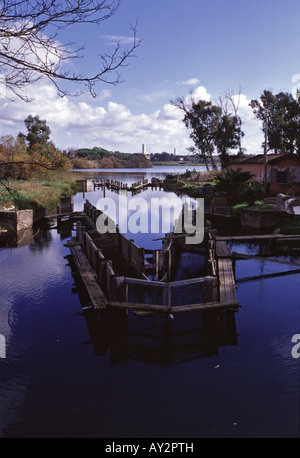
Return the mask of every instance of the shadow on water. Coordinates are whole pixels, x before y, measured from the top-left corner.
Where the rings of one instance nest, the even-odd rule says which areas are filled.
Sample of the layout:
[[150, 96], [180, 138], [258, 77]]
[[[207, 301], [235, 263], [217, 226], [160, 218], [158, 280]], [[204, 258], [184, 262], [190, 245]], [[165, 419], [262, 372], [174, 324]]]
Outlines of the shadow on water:
[[216, 356], [220, 347], [231, 345], [237, 345], [237, 333], [234, 312], [201, 311], [185, 312], [174, 314], [150, 314], [142, 316], [132, 311], [122, 311], [110, 310], [100, 313], [93, 310], [84, 312], [91, 343], [96, 356], [105, 356], [110, 350], [110, 361], [111, 365], [121, 364], [131, 360], [141, 361], [164, 366], [181, 363], [198, 358]]
[[39, 225], [26, 229], [18, 231], [14, 231], [12, 230], [7, 233], [2, 234], [0, 237], [0, 248], [20, 248], [24, 247], [28, 245], [30, 250], [34, 252], [42, 252], [45, 248], [50, 247], [52, 240], [52, 236], [48, 226]]

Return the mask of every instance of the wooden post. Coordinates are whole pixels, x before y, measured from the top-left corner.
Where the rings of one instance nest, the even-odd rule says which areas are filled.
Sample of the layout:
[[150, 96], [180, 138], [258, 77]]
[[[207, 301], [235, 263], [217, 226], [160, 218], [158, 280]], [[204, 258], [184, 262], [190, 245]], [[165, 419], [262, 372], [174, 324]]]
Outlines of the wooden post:
[[81, 236], [81, 231], [82, 223], [79, 221], [77, 221], [76, 224], [76, 241], [82, 242], [81, 241], [83, 240], [80, 240]]
[[131, 266], [131, 262], [132, 250], [132, 243], [134, 243], [134, 240], [132, 239], [129, 240], [128, 249], [128, 266]]
[[106, 261], [102, 256], [102, 254], [99, 250], [98, 254], [96, 266], [96, 274], [100, 285], [102, 289], [106, 292], [106, 275], [103, 274], [106, 272]]
[[112, 262], [111, 260], [107, 260], [106, 263], [107, 281], [107, 289], [108, 299], [110, 299], [111, 295], [111, 289], [112, 285], [111, 282], [111, 278], [114, 274], [113, 268], [112, 266]]
[[203, 285], [203, 303], [212, 302], [218, 301], [217, 300], [218, 290], [217, 286], [218, 281], [216, 277], [215, 277], [210, 276], [206, 277], [204, 282]]
[[156, 250], [155, 253], [155, 263], [156, 273], [156, 277], [155, 277], [158, 282], [159, 278], [159, 250]]

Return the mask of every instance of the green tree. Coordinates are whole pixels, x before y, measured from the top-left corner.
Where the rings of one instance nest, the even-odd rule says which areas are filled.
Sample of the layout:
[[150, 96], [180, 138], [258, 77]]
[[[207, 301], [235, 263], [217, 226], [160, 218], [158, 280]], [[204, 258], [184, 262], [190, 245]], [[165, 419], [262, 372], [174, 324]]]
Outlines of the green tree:
[[240, 148], [241, 143], [241, 139], [244, 135], [241, 129], [241, 121], [239, 117], [234, 115], [228, 114], [224, 114], [220, 119], [216, 130], [215, 137], [215, 142], [221, 163], [222, 168], [227, 168], [230, 162], [229, 150], [234, 149]]
[[48, 145], [51, 131], [47, 124], [46, 120], [41, 120], [38, 115], [34, 117], [30, 114], [25, 120], [25, 125], [27, 129], [27, 134], [26, 138], [28, 145], [29, 153], [31, 153], [36, 146], [43, 148]]
[[275, 95], [270, 91], [265, 90], [259, 99], [255, 99], [251, 101], [250, 105], [256, 118], [262, 121], [263, 125], [262, 129], [265, 134], [266, 128], [266, 122], [267, 120], [268, 132], [268, 150], [273, 150], [275, 154], [282, 153], [295, 153], [300, 154], [300, 106], [299, 101], [295, 99], [290, 93], [281, 92]]
[[216, 166], [213, 156], [214, 150], [214, 136], [221, 114], [221, 107], [213, 106], [211, 102], [202, 100], [195, 102], [191, 96], [190, 103], [187, 103], [182, 97], [170, 102], [174, 106], [175, 106], [184, 112], [184, 116], [183, 121], [190, 132], [190, 137], [193, 141], [196, 148], [208, 171], [211, 165], [214, 170]]
[[196, 148], [201, 158], [204, 162], [208, 171], [210, 166], [216, 170], [216, 165], [213, 157], [214, 153], [218, 153], [220, 158], [222, 167], [227, 167], [229, 162], [229, 150], [240, 147], [240, 139], [244, 135], [241, 129], [241, 120], [238, 116], [227, 113], [223, 113], [222, 106], [214, 105], [209, 101], [202, 100], [195, 102], [191, 96], [189, 103], [182, 98], [170, 102], [185, 113], [183, 120], [186, 126], [190, 131], [190, 137], [193, 141]]

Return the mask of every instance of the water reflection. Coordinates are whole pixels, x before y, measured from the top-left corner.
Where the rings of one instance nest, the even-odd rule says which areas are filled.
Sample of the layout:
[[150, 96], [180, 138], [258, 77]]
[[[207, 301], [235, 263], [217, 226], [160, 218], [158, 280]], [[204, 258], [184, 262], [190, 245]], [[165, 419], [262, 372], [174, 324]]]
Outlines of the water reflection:
[[29, 245], [33, 243], [34, 236], [34, 232], [33, 228], [29, 228], [19, 231], [11, 231], [0, 235], [0, 247], [3, 248], [9, 248], [7, 247], [16, 248], [20, 248], [24, 246]]
[[181, 174], [188, 170], [191, 171], [196, 170], [197, 172], [206, 171], [205, 167], [201, 166], [155, 166], [151, 168], [129, 169], [100, 169], [78, 170], [73, 170], [73, 172], [77, 174], [79, 179], [96, 179], [100, 178], [118, 180], [128, 183], [129, 185], [137, 181], [147, 178], [150, 182], [153, 177], [164, 179], [168, 175], [174, 175]]
[[90, 343], [93, 347], [96, 356], [105, 356], [110, 350], [110, 362], [112, 366], [134, 360], [166, 366], [204, 357], [217, 356], [220, 347], [238, 344], [234, 311], [219, 312], [215, 311], [192, 311], [166, 315], [156, 314], [144, 314], [132, 312], [109, 310], [105, 312], [97, 312], [92, 309], [84, 313], [90, 336]]
[[11, 230], [10, 232], [5, 233], [0, 236], [0, 247], [4, 249], [5, 248], [20, 248], [28, 246], [31, 251], [36, 252], [42, 252], [44, 248], [50, 247], [52, 239], [52, 235], [50, 231], [49, 232], [50, 227], [48, 224], [46, 225], [41, 224], [24, 230], [16, 231]]

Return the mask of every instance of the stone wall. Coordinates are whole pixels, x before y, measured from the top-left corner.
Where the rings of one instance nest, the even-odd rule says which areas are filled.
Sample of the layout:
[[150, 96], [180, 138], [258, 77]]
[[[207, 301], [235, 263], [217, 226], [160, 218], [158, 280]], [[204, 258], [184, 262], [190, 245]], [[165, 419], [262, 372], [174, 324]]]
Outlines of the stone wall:
[[16, 232], [31, 228], [33, 225], [33, 210], [21, 210], [16, 212], [8, 211], [0, 211], [0, 226], [5, 229], [9, 231], [11, 230]]
[[286, 211], [265, 211], [257, 210], [243, 209], [241, 212], [241, 226], [246, 227], [253, 228], [261, 230], [272, 230], [275, 225], [286, 217]]

